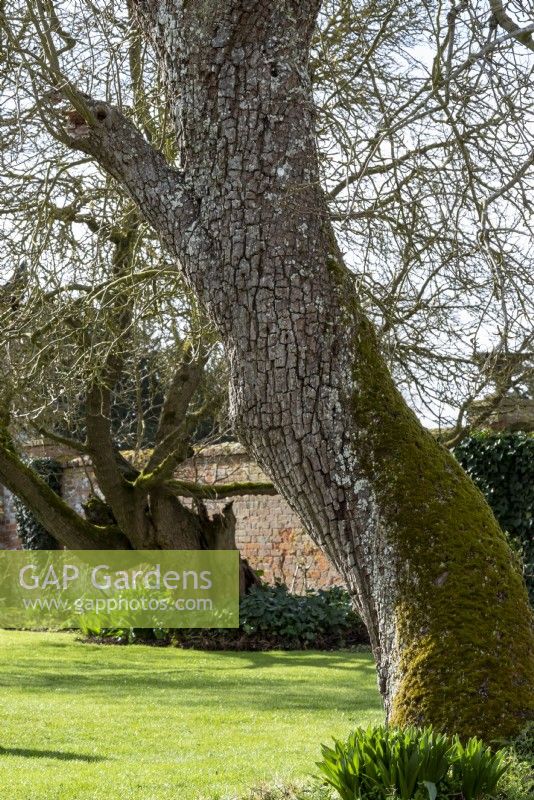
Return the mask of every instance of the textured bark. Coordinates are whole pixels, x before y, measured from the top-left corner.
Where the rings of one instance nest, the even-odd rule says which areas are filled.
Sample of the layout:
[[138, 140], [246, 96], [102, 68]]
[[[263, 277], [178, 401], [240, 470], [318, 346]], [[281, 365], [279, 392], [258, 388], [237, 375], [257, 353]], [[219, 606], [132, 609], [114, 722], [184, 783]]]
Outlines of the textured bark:
[[314, 130], [314, 110], [307, 64], [309, 41], [318, 5], [314, 0], [259, 2], [232, 0], [137, 0], [140, 24], [154, 43], [164, 72], [184, 171], [169, 168], [115, 108], [90, 102], [98, 122], [71, 133], [73, 146], [93, 155], [129, 192], [175, 256], [221, 333], [231, 364], [231, 410], [238, 435], [340, 571], [369, 630], [388, 716], [393, 722], [435, 723], [438, 727], [490, 736], [516, 731], [534, 712], [534, 633], [526, 593], [513, 558], [485, 501], [447, 452], [423, 430], [395, 388], [381, 358], [373, 332], [358, 303], [352, 280], [335, 242], [319, 182]]

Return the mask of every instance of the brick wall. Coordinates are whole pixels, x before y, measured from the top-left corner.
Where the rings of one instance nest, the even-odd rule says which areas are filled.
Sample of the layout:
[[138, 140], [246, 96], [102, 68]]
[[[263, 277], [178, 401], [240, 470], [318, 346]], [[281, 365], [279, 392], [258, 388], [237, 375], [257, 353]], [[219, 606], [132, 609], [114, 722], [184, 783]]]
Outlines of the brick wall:
[[[254, 568], [264, 571], [264, 579], [271, 582], [277, 579], [284, 581], [295, 591], [302, 591], [306, 588], [324, 588], [341, 582], [335, 569], [303, 530], [298, 518], [283, 499], [278, 496], [247, 496], [234, 499], [233, 507], [237, 522], [236, 533], [238, 547]], [[242, 447], [234, 442], [205, 448], [182, 466], [176, 476], [206, 482], [260, 481], [267, 480], [257, 465], [249, 459]], [[72, 456], [59, 448], [45, 449], [43, 445], [34, 445], [30, 450], [31, 457], [53, 456], [65, 464], [62, 493], [68, 503], [82, 514], [81, 504], [90, 492], [93, 481], [91, 466], [87, 459]], [[15, 548], [20, 545], [16, 535], [12, 497], [4, 488], [0, 486], [0, 548]], [[212, 513], [223, 506], [224, 502], [210, 502], [206, 505]]]

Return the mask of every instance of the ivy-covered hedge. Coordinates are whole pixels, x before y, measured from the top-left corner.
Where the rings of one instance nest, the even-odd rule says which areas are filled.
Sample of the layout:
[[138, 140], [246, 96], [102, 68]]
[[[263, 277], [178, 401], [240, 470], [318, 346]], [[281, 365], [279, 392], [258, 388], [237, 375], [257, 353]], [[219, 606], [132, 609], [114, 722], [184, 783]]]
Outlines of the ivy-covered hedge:
[[[14, 502], [17, 527], [17, 533], [22, 543], [23, 550], [51, 550], [59, 548], [58, 542], [45, 529], [38, 521], [31, 510], [27, 508], [19, 498], [15, 498]], [[31, 461], [29, 465], [57, 494], [61, 495], [61, 479], [63, 468], [59, 462], [50, 458], [39, 458]]]
[[525, 567], [525, 576], [531, 600], [534, 604], [534, 436], [526, 433], [504, 433], [498, 434], [481, 432], [468, 437], [455, 448], [454, 453], [461, 464], [485, 495], [501, 527], [507, 532], [516, 548], [521, 554]]

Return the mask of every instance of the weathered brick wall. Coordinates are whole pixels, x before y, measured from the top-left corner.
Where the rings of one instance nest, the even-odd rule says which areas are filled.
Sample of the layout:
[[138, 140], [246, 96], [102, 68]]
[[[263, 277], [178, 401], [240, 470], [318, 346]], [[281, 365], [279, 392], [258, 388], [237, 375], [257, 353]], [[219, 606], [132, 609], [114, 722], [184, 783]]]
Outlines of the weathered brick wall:
[[[236, 531], [238, 547], [254, 568], [263, 571], [265, 581], [282, 580], [296, 591], [302, 591], [306, 588], [323, 588], [340, 583], [340, 578], [330, 563], [302, 529], [301, 523], [281, 496], [246, 496], [234, 499], [233, 507], [237, 522]], [[199, 480], [206, 483], [267, 480], [258, 466], [250, 460], [240, 445], [232, 443], [207, 447], [181, 467], [176, 477]], [[65, 462], [62, 491], [64, 499], [81, 513], [81, 504], [90, 492], [93, 479], [91, 468], [86, 458], [73, 458], [57, 449], [48, 453]], [[4, 490], [5, 500], [3, 517], [0, 523], [0, 547], [16, 547], [17, 543], [12, 503], [9, 493]], [[207, 506], [212, 513], [221, 508], [225, 502], [209, 502]], [[44, 451], [36, 447], [32, 449], [32, 457], [43, 456]]]
[[[238, 547], [254, 568], [263, 570], [265, 579], [272, 583], [275, 579], [284, 581], [297, 592], [309, 588], [323, 588], [340, 583], [340, 578], [328, 560], [305, 533], [297, 516], [281, 496], [271, 496], [247, 496], [235, 499], [233, 505], [236, 521], [236, 536]], [[249, 459], [240, 444], [224, 444], [207, 448], [199, 453], [180, 470], [180, 477], [210, 483], [222, 483], [238, 481], [266, 481], [266, 477], [257, 464]], [[224, 502], [208, 502], [208, 508], [212, 512], [223, 506]]]

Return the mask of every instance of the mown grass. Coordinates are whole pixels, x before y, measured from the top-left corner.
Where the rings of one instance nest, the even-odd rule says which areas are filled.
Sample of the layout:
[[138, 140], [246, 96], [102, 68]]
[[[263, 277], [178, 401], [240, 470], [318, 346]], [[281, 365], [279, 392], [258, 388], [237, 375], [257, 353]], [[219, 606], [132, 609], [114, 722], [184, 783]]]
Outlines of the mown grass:
[[122, 647], [88, 645], [77, 641], [75, 635], [0, 631], [0, 798], [14, 800], [188, 800], [246, 796], [251, 786], [278, 781], [289, 782], [305, 778], [313, 771], [321, 742], [346, 734], [353, 726], [383, 720], [372, 659], [369, 653], [333, 652], [212, 653], [136, 646]]

